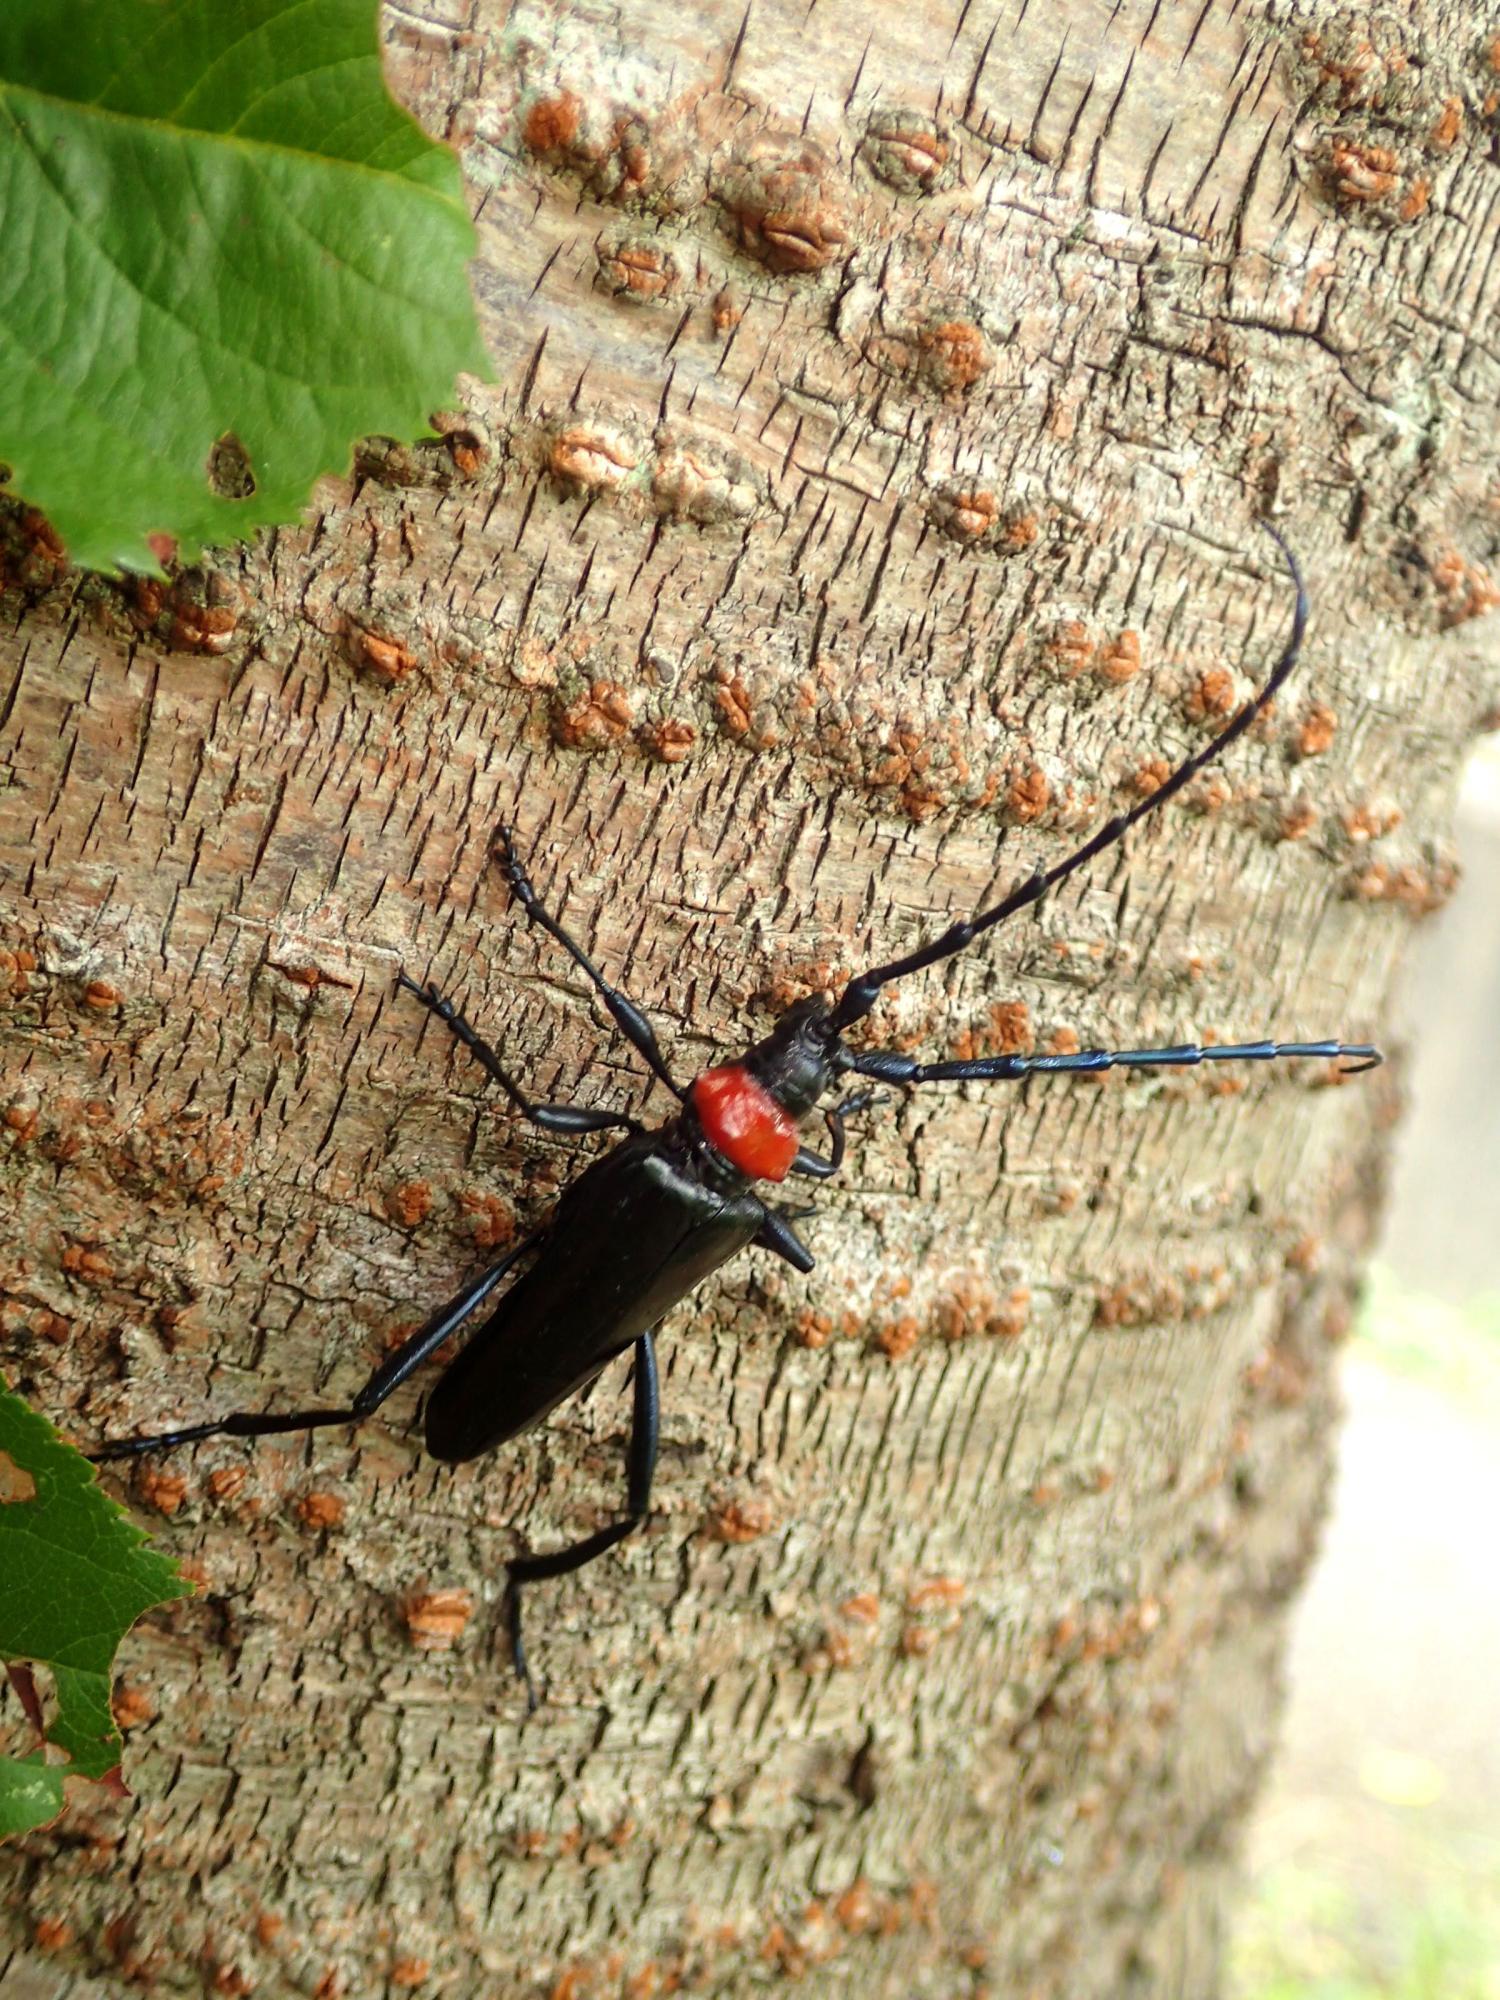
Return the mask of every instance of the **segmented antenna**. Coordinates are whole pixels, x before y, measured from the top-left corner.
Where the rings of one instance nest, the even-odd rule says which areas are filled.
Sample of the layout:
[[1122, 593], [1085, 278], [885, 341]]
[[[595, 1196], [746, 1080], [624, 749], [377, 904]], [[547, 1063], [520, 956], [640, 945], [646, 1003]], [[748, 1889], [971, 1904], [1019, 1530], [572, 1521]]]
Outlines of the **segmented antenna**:
[[1296, 588], [1293, 628], [1287, 644], [1265, 685], [1209, 744], [1177, 767], [1159, 788], [1126, 812], [1111, 819], [1079, 849], [1049, 870], [1039, 870], [992, 908], [953, 925], [937, 939], [902, 958], [858, 975], [846, 988], [828, 1019], [828, 1027], [837, 1034], [869, 1014], [882, 987], [964, 950], [977, 937], [1032, 904], [1120, 839], [1141, 819], [1160, 808], [1243, 734], [1271, 701], [1297, 662], [1309, 614], [1305, 583], [1295, 556], [1277, 529], [1268, 522], [1262, 522], [1281, 550]]

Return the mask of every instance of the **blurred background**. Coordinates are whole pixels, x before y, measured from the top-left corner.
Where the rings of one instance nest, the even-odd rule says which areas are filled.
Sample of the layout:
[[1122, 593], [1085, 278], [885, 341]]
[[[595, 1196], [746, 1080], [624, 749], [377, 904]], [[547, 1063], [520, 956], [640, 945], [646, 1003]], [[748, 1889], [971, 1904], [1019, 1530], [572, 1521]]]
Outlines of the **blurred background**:
[[1414, 940], [1399, 1023], [1413, 1050], [1384, 1241], [1342, 1377], [1347, 1410], [1332, 1516], [1294, 1627], [1282, 1745], [1249, 1837], [1247, 1894], [1231, 1959], [1230, 2000], [1500, 2000], [1500, 742], [1488, 743], [1466, 777], [1458, 832], [1464, 879], [1448, 908]]

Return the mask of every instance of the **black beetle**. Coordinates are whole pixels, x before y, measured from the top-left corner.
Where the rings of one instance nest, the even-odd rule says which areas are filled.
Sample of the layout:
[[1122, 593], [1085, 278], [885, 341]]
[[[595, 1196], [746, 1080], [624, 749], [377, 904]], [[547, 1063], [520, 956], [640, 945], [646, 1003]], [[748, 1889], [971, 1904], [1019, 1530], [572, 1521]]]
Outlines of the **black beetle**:
[[626, 1135], [565, 1189], [549, 1217], [442, 1307], [376, 1370], [349, 1406], [276, 1415], [245, 1411], [183, 1429], [108, 1443], [89, 1455], [99, 1462], [223, 1435], [249, 1437], [357, 1422], [368, 1416], [479, 1307], [523, 1258], [533, 1259], [438, 1380], [426, 1403], [425, 1442], [433, 1457], [449, 1463], [475, 1458], [531, 1428], [628, 1348], [634, 1347], [634, 1400], [625, 1513], [618, 1521], [559, 1551], [517, 1557], [509, 1563], [508, 1623], [515, 1664], [536, 1703], [521, 1637], [521, 1587], [580, 1568], [637, 1528], [647, 1515], [658, 1441], [660, 1400], [652, 1332], [697, 1284], [747, 1245], [768, 1249], [805, 1273], [815, 1262], [792, 1225], [805, 1212], [774, 1208], [755, 1191], [755, 1182], [834, 1175], [845, 1156], [845, 1120], [880, 1094], [868, 1089], [822, 1109], [832, 1142], [826, 1158], [800, 1143], [798, 1123], [847, 1077], [901, 1085], [1283, 1057], [1350, 1058], [1362, 1069], [1382, 1060], [1371, 1045], [1262, 1043], [923, 1062], [895, 1052], [851, 1052], [843, 1033], [868, 1014], [883, 987], [963, 950], [979, 936], [1034, 903], [1179, 791], [1248, 728], [1295, 666], [1308, 617], [1305, 585], [1291, 550], [1273, 528], [1297, 590], [1292, 635], [1267, 684], [1206, 747], [1179, 766], [1159, 788], [1050, 870], [1037, 872], [994, 907], [953, 925], [927, 946], [854, 977], [837, 1001], [806, 999], [788, 1008], [769, 1035], [728, 1065], [707, 1071], [684, 1090], [672, 1077], [648, 1020], [542, 907], [506, 830], [497, 843], [512, 887], [525, 912], [569, 953], [594, 986], [618, 1028], [679, 1102], [668, 1123], [650, 1131], [625, 1114], [530, 1101], [489, 1046], [436, 988], [399, 978], [474, 1054], [522, 1114], [543, 1130], [570, 1136], [624, 1128]]

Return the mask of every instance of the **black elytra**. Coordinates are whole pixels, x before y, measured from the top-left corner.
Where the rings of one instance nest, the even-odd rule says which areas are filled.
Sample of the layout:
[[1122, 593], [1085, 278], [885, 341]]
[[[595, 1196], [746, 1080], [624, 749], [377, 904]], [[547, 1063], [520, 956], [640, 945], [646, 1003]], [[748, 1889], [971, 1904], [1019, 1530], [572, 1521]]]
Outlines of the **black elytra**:
[[[678, 1101], [668, 1122], [650, 1131], [626, 1114], [530, 1100], [488, 1044], [434, 985], [398, 979], [469, 1050], [523, 1116], [544, 1131], [572, 1137], [611, 1129], [625, 1134], [564, 1190], [547, 1218], [441, 1307], [377, 1369], [348, 1406], [274, 1414], [246, 1411], [172, 1431], [106, 1442], [89, 1455], [98, 1462], [221, 1436], [252, 1438], [359, 1422], [370, 1415], [523, 1265], [434, 1386], [425, 1407], [425, 1447], [443, 1463], [468, 1461], [527, 1431], [628, 1349], [633, 1349], [633, 1415], [628, 1450], [625, 1512], [612, 1524], [555, 1552], [517, 1555], [508, 1565], [506, 1617], [513, 1660], [533, 1709], [537, 1700], [522, 1641], [521, 1594], [524, 1586], [579, 1569], [639, 1527], [648, 1513], [659, 1434], [659, 1389], [653, 1334], [667, 1314], [704, 1279], [747, 1246], [766, 1249], [806, 1273], [815, 1263], [793, 1224], [809, 1211], [776, 1206], [757, 1192], [757, 1182], [831, 1177], [845, 1157], [845, 1121], [884, 1094], [870, 1087], [822, 1106], [847, 1078], [897, 1086], [963, 1081], [1018, 1081], [1034, 1075], [1299, 1057], [1346, 1061], [1351, 1070], [1372, 1067], [1382, 1060], [1374, 1046], [1333, 1041], [1171, 1047], [921, 1062], [899, 1052], [850, 1050], [843, 1034], [868, 1015], [884, 987], [963, 951], [986, 932], [1030, 906], [1159, 808], [1247, 731], [1297, 662], [1309, 611], [1298, 561], [1273, 527], [1296, 591], [1292, 633], [1265, 686], [1207, 746], [1178, 766], [1158, 789], [1049, 870], [1038, 870], [994, 906], [953, 924], [930, 944], [854, 977], [834, 1004], [817, 997], [789, 1006], [766, 1038], [685, 1089], [674, 1080], [648, 1020], [542, 906], [506, 829], [497, 838], [498, 855], [522, 910], [573, 958], [624, 1036]], [[797, 1123], [821, 1105], [831, 1144], [826, 1157], [801, 1144]]]

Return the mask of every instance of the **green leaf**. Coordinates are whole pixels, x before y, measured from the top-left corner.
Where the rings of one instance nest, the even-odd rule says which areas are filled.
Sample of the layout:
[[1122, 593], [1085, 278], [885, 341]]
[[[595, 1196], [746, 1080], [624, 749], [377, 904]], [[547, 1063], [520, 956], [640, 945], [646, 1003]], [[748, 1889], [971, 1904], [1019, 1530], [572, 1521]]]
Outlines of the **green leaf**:
[[65, 1802], [61, 1768], [45, 1768], [33, 1759], [0, 1758], [0, 1840], [45, 1824], [60, 1814]]
[[109, 1708], [114, 1651], [137, 1618], [154, 1605], [189, 1594], [189, 1586], [97, 1485], [94, 1468], [38, 1414], [0, 1383], [0, 1661], [20, 1664], [24, 1681], [31, 1668], [51, 1675], [45, 1738], [55, 1752], [51, 1762], [41, 1748], [26, 1756], [0, 1756], [0, 1837], [46, 1821], [62, 1809], [64, 1777], [104, 1778], [119, 1762], [122, 1745]]
[[371, 432], [406, 439], [426, 432], [430, 411], [451, 403], [458, 370], [490, 376], [463, 270], [476, 245], [454, 156], [430, 142], [385, 91], [377, 48], [375, 0], [76, 0], [60, 13], [55, 0], [4, 0], [0, 8], [0, 205], [6, 250], [0, 261], [0, 458], [11, 466], [13, 490], [42, 510], [81, 565], [157, 572], [165, 535], [184, 556], [297, 516], [318, 476], [348, 470], [352, 440]]

